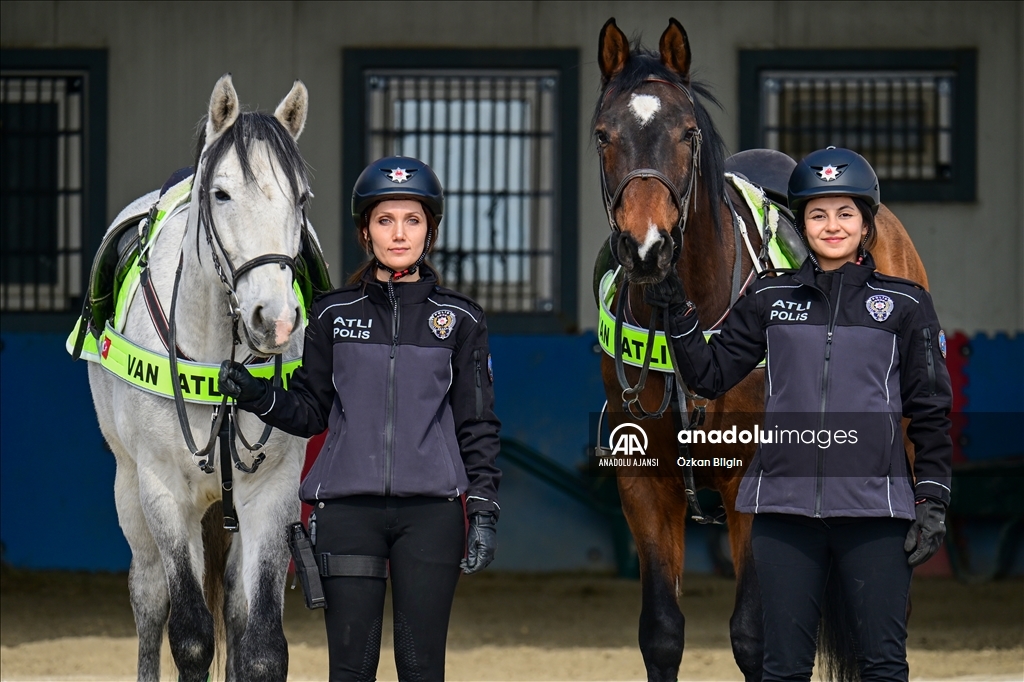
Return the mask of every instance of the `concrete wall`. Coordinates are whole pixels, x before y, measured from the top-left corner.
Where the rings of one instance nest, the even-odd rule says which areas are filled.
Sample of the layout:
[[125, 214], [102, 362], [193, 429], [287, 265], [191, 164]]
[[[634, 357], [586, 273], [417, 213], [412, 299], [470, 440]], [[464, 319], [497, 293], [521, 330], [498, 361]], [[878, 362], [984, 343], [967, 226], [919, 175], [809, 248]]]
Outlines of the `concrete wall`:
[[724, 108], [715, 118], [733, 152], [738, 145], [738, 50], [744, 48], [976, 48], [978, 52], [978, 200], [970, 204], [894, 204], [926, 263], [940, 316], [946, 328], [968, 331], [1024, 330], [1024, 4], [1015, 2], [823, 3], [785, 2], [480, 2], [204, 3], [4, 2], [0, 7], [0, 43], [5, 48], [107, 48], [110, 60], [108, 213], [111, 217], [131, 199], [159, 185], [172, 170], [189, 163], [193, 132], [217, 77], [230, 70], [245, 104], [271, 110], [296, 78], [302, 78], [311, 90], [311, 113], [301, 146], [315, 173], [312, 215], [331, 261], [340, 263], [340, 229], [347, 229], [345, 189], [341, 187], [341, 49], [348, 47], [576, 47], [581, 50], [579, 299], [581, 328], [596, 327], [589, 277], [593, 257], [606, 233], [588, 121], [600, 80], [595, 59], [597, 35], [604, 21], [612, 15], [627, 33], [640, 33], [653, 44], [673, 14], [688, 28], [697, 75], [714, 84]]

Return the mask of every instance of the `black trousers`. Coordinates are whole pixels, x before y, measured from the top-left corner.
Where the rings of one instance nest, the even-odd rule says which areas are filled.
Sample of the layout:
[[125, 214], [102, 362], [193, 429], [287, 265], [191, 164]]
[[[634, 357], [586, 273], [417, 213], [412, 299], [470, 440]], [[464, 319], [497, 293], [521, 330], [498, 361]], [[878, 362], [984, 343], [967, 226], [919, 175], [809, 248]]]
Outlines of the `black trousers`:
[[[388, 558], [393, 594], [395, 657], [399, 681], [431, 681], [444, 679], [446, 641], [451, 607], [465, 549], [465, 519], [461, 499], [416, 497], [410, 498], [355, 496], [316, 504], [316, 553], [369, 555]], [[325, 617], [329, 651], [330, 681], [374, 681], [379, 660], [386, 580], [357, 577], [322, 578], [327, 605]]]
[[854, 636], [862, 682], [907, 680], [909, 673], [906, 657], [906, 610], [912, 573], [903, 546], [911, 521], [888, 518], [847, 519], [822, 519], [780, 514], [759, 514], [754, 517], [752, 529], [753, 555], [762, 598], [765, 645], [763, 681], [805, 681], [810, 679], [815, 657], [822, 599], [830, 568], [837, 571], [847, 605], [854, 615]]

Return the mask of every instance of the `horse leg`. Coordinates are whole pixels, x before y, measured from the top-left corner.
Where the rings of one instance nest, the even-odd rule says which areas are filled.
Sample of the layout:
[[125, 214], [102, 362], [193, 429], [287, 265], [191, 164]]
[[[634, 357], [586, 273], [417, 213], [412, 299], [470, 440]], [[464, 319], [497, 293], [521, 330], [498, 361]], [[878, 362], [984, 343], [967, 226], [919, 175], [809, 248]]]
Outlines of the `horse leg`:
[[226, 680], [231, 681], [243, 679], [239, 674], [239, 665], [238, 654], [240, 650], [241, 640], [247, 625], [248, 613], [242, 575], [242, 537], [234, 537], [230, 548], [224, 580], [224, 617], [227, 643], [226, 660]]
[[168, 637], [172, 654], [181, 682], [204, 682], [212, 665], [214, 654], [214, 628], [212, 615], [206, 605], [201, 584], [203, 569], [203, 548], [200, 524], [201, 512], [190, 503], [194, 496], [182, 471], [174, 466], [159, 462], [154, 459], [139, 468], [140, 497], [147, 524], [160, 551], [170, 602]]
[[727, 513], [730, 543], [736, 578], [736, 596], [734, 610], [730, 619], [730, 633], [734, 657], [747, 682], [759, 682], [762, 677], [764, 647], [763, 624], [760, 591], [751, 550], [750, 534], [753, 516], [735, 511], [735, 495], [729, 496], [727, 492], [723, 496]]
[[676, 680], [683, 652], [685, 620], [678, 603], [684, 555], [684, 538], [686, 507], [673, 492], [666, 489], [662, 479], [619, 477], [619, 487], [623, 510], [636, 542], [640, 567], [642, 592], [642, 607], [639, 624], [639, 642], [649, 681]]
[[[283, 630], [284, 587], [290, 554], [287, 545], [286, 524], [299, 518], [300, 506], [294, 484], [298, 479], [300, 459], [295, 458], [296, 467], [282, 466], [273, 472], [268, 471], [262, 480], [244, 480], [239, 487], [239, 523], [242, 530], [241, 567], [245, 600], [248, 606], [244, 632], [239, 639], [234, 657], [238, 679], [255, 682], [286, 680], [288, 664], [287, 644]], [[262, 469], [255, 479], [264, 476]]]
[[146, 523], [139, 495], [138, 477], [135, 462], [126, 456], [116, 456], [115, 503], [120, 526], [132, 552], [129, 580], [130, 597], [139, 638], [137, 678], [141, 682], [156, 682], [160, 677], [160, 653], [164, 627], [167, 622], [170, 605], [166, 579], [159, 550]]

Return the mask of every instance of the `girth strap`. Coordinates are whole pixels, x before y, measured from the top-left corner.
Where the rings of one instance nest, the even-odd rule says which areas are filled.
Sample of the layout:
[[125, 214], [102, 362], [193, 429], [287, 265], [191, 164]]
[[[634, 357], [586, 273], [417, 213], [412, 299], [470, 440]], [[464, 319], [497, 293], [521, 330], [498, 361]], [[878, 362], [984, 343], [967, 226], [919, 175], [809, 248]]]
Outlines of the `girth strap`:
[[388, 564], [386, 558], [366, 555], [334, 555], [322, 552], [319, 556], [320, 576], [325, 577], [362, 577], [382, 579], [388, 579]]

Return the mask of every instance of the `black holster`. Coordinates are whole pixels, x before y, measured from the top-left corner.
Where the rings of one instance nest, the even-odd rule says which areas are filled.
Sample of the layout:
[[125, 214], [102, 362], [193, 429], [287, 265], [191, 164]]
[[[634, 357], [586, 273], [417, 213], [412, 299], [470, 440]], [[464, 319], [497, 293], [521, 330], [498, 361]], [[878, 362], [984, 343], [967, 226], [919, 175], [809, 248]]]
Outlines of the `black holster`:
[[288, 526], [289, 545], [295, 564], [295, 573], [301, 583], [307, 608], [312, 609], [324, 608], [327, 606], [320, 578], [320, 569], [314, 556], [312, 544], [304, 526], [300, 521]]

